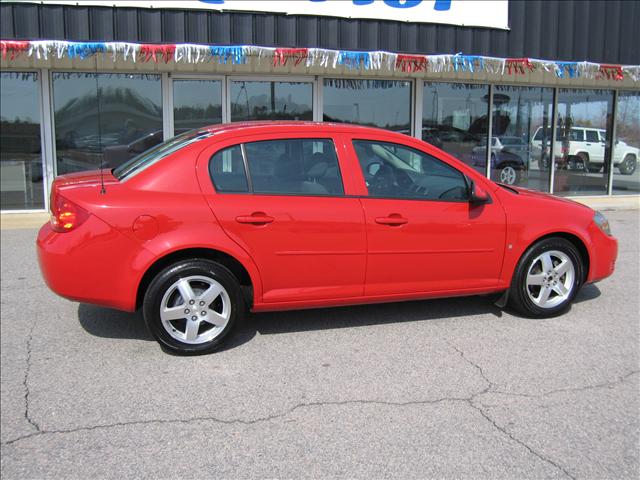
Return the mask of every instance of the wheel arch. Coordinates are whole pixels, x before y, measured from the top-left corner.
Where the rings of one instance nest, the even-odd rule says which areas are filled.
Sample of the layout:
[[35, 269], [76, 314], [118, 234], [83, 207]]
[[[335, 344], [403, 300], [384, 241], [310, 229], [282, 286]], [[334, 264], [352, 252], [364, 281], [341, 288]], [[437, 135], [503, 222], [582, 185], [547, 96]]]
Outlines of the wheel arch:
[[522, 255], [529, 250], [532, 246], [541, 241], [550, 238], [562, 238], [572, 243], [578, 251], [583, 262], [583, 275], [582, 282], [585, 282], [589, 276], [590, 266], [590, 254], [583, 239], [572, 233], [559, 231], [561, 232], [552, 232], [543, 235], [530, 242], [524, 250]]
[[173, 251], [155, 260], [147, 269], [139, 282], [136, 294], [136, 309], [140, 308], [148, 287], [157, 274], [165, 268], [170, 265], [186, 259], [200, 258], [210, 260], [220, 264], [227, 268], [237, 279], [240, 284], [244, 298], [249, 308], [253, 306], [255, 284], [247, 268], [237, 259], [231, 255], [223, 251], [205, 247], [199, 247], [197, 248], [186, 248]]

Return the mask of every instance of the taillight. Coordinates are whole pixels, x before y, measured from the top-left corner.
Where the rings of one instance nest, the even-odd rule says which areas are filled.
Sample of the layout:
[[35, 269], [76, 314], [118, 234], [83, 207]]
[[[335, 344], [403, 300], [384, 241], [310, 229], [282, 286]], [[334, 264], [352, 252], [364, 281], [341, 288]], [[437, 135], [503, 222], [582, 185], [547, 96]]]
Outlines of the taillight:
[[57, 232], [67, 232], [72, 230], [80, 225], [89, 217], [89, 213], [74, 203], [59, 195], [55, 195], [51, 205], [51, 219], [50, 221], [52, 229]]

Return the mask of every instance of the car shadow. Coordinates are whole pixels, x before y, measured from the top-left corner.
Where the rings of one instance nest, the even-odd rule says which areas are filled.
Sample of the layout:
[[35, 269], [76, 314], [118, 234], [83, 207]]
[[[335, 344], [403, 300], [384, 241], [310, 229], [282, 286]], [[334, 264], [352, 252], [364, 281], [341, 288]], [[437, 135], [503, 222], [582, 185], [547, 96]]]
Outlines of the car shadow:
[[[224, 345], [223, 350], [234, 348], [250, 341], [258, 333], [265, 335], [333, 329], [362, 327], [407, 322], [445, 320], [449, 318], [467, 317], [481, 315], [491, 315], [500, 318], [504, 311], [493, 304], [497, 296], [488, 295], [390, 303], [279, 312], [251, 313]], [[79, 323], [86, 332], [96, 337], [153, 341], [153, 338], [146, 328], [141, 311], [134, 313], [123, 312], [81, 303], [78, 308]], [[579, 303], [592, 300], [600, 296], [601, 292], [596, 285], [587, 285], [581, 289], [574, 302]], [[510, 308], [503, 310], [518, 317]]]
[[601, 296], [601, 292], [597, 285], [593, 284], [589, 284], [584, 286], [583, 286], [576, 296], [573, 302], [574, 304], [592, 300], [597, 298]]

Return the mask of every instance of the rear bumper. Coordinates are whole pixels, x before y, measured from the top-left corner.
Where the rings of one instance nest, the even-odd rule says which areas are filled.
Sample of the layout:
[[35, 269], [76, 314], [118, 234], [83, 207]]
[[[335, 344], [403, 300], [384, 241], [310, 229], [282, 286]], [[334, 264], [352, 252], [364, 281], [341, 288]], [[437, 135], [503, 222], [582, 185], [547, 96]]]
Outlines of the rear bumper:
[[51, 290], [57, 294], [70, 300], [94, 304], [127, 311], [134, 311], [136, 307], [137, 286], [145, 265], [151, 261], [152, 255], [139, 245], [111, 227], [93, 214], [75, 230], [63, 233], [53, 231], [48, 222], [40, 229], [37, 240], [37, 251], [40, 268], [45, 281]]
[[589, 228], [589, 233], [592, 240], [592, 246], [590, 254], [590, 271], [587, 279], [587, 283], [591, 283], [599, 281], [612, 275], [615, 269], [615, 263], [617, 259], [618, 251], [618, 241], [613, 237], [607, 235], [599, 229], [595, 223], [592, 223]]

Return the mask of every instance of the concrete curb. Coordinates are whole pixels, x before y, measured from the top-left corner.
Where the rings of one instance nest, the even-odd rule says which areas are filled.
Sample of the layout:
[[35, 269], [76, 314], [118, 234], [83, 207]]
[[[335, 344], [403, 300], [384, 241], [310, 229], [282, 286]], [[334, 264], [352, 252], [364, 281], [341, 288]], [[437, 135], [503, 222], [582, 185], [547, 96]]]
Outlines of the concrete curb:
[[596, 210], [640, 210], [640, 195], [630, 195], [628, 196], [594, 197], [566, 197], [572, 200], [582, 203]]
[[32, 213], [4, 213], [0, 215], [0, 230], [19, 229], [40, 228], [45, 222], [49, 221], [50, 215], [44, 212], [36, 212]]

